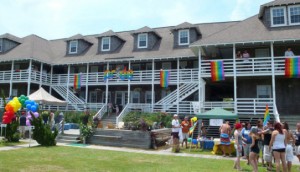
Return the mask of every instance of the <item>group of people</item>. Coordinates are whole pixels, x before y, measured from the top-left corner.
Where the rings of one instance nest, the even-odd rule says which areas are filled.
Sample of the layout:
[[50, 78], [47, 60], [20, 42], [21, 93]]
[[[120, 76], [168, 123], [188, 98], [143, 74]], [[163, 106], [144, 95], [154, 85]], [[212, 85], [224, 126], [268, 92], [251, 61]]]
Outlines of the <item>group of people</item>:
[[279, 172], [282, 167], [283, 172], [291, 172], [292, 162], [294, 156], [293, 147], [295, 147], [296, 152], [295, 152], [300, 162], [300, 123], [297, 124], [297, 130], [293, 132], [289, 130], [289, 126], [287, 122], [281, 123], [277, 122], [273, 124], [271, 121], [268, 121], [266, 126], [263, 126], [262, 120], [258, 120], [256, 126], [253, 126], [249, 123], [235, 123], [234, 139], [236, 152], [236, 159], [234, 165], [234, 169], [241, 170], [240, 162], [240, 158], [244, 155], [247, 160], [247, 164], [252, 166], [254, 172], [258, 172], [258, 163], [260, 152], [262, 152], [262, 165], [266, 167], [268, 171], [272, 171], [272, 161], [275, 160], [276, 171]]

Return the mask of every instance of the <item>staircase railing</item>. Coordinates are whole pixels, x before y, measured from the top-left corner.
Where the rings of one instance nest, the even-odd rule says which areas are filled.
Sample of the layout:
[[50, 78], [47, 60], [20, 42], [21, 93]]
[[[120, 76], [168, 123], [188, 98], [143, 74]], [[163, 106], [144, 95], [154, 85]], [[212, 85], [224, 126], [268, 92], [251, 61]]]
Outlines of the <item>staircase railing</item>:
[[95, 115], [94, 117], [97, 117], [100, 121], [104, 115], [107, 111], [107, 104], [104, 104], [100, 109]]
[[126, 105], [121, 112], [116, 118], [116, 125], [120, 124], [118, 123], [122, 121], [124, 116], [130, 111], [129, 106], [130, 106], [129, 103], [127, 104]]

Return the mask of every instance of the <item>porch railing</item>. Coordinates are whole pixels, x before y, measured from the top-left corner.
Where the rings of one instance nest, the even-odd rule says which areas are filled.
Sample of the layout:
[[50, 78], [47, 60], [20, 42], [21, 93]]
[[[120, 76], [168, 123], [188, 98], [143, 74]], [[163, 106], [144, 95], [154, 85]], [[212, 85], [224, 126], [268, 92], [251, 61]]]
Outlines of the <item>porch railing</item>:
[[95, 115], [95, 117], [97, 117], [100, 121], [104, 115], [107, 111], [107, 104], [103, 104], [103, 105]]
[[121, 122], [122, 121], [124, 116], [130, 111], [128, 107], [129, 107], [129, 104], [126, 104], [126, 105], [120, 113], [116, 118], [116, 123], [117, 127], [120, 121]]

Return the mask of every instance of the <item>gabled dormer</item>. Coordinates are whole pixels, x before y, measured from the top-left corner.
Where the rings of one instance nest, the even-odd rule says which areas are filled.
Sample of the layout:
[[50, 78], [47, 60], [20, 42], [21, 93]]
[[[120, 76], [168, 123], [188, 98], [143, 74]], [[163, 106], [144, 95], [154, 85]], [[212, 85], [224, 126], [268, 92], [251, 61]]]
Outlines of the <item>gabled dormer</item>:
[[82, 36], [81, 34], [78, 34], [66, 39], [67, 46], [66, 49], [66, 54], [69, 55], [79, 55], [85, 53], [90, 47], [93, 43], [87, 39]]
[[133, 51], [144, 51], [155, 50], [159, 49], [160, 41], [161, 41], [161, 37], [155, 30], [146, 26], [144, 27], [139, 29], [131, 33], [134, 38], [134, 46]]
[[22, 41], [20, 38], [19, 38], [10, 34], [6, 33], [7, 34], [0, 35], [0, 53], [5, 53], [11, 50], [16, 47], [23, 42]]
[[108, 31], [103, 33], [95, 37], [99, 38], [98, 39], [98, 53], [113, 53], [117, 52], [121, 49], [125, 42], [125, 40], [123, 39], [116, 33], [111, 30]]
[[199, 30], [198, 27], [190, 23], [186, 22], [183, 23], [178, 25], [172, 28], [171, 30], [174, 36], [174, 48], [188, 47], [190, 44], [196, 41], [200, 38], [201, 35]]
[[276, 0], [269, 3], [265, 4], [260, 7], [259, 17], [266, 26], [272, 28], [290, 26], [300, 25], [300, 0], [289, 1], [285, 0]]

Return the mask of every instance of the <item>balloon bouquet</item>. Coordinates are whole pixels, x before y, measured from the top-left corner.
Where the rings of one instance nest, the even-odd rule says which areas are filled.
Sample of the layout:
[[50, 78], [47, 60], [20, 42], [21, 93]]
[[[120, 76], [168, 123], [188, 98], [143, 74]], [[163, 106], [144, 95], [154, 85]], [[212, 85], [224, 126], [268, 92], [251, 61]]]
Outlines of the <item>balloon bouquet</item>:
[[15, 97], [7, 103], [5, 107], [5, 111], [2, 119], [2, 123], [4, 124], [8, 124], [12, 123], [12, 122], [15, 117], [15, 113], [22, 108], [26, 108], [28, 112], [26, 118], [27, 118], [26, 123], [27, 126], [31, 126], [30, 122], [32, 118], [32, 117], [30, 113], [31, 110], [36, 118], [37, 116], [38, 118], [39, 114], [37, 111], [39, 106], [35, 101], [31, 100], [29, 100], [27, 96], [23, 95], [19, 96], [21, 97]]

